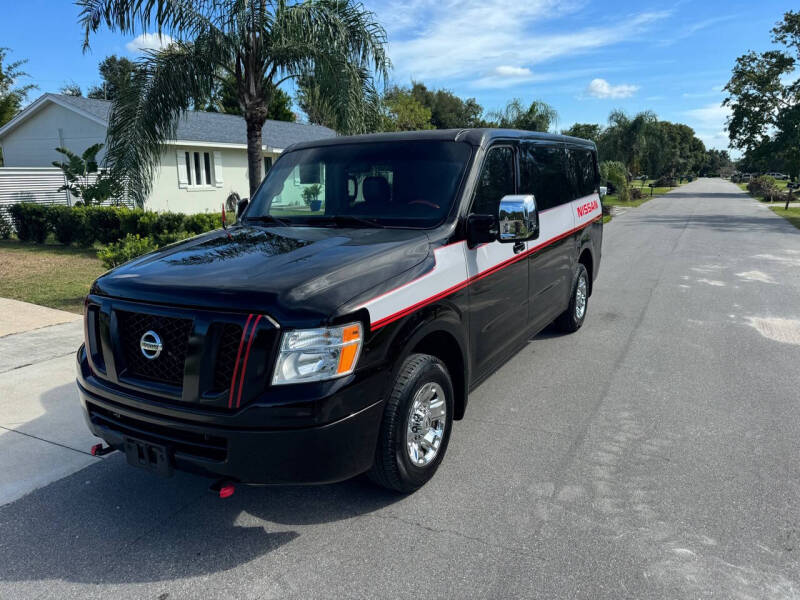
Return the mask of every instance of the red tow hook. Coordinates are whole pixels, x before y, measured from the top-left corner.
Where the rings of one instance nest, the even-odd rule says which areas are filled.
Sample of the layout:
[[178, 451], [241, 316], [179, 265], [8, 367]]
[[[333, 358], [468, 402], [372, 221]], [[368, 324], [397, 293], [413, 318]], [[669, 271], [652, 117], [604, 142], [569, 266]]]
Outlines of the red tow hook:
[[110, 453], [115, 451], [116, 449], [110, 446], [105, 446], [101, 443], [93, 445], [90, 449], [90, 454], [93, 456], [103, 456]]
[[219, 480], [210, 486], [209, 490], [213, 493], [217, 494], [219, 498], [223, 499], [231, 497], [235, 492], [235, 484], [228, 480]]

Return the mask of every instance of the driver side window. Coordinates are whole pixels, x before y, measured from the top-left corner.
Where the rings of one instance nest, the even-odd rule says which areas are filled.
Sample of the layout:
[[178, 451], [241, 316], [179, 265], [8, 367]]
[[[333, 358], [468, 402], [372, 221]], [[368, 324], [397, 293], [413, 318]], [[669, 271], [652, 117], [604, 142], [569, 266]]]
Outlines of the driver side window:
[[472, 213], [498, 215], [500, 199], [507, 195], [515, 194], [514, 156], [512, 148], [508, 146], [498, 146], [490, 149], [484, 162], [480, 176], [476, 186], [472, 207]]

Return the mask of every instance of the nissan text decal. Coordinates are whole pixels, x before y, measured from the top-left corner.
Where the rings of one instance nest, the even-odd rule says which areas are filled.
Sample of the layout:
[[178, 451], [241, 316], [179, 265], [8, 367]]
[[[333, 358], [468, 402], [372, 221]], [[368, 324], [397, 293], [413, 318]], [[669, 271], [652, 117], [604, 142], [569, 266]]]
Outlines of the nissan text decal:
[[579, 217], [582, 217], [589, 214], [593, 211], [597, 209], [599, 205], [596, 199], [591, 201], [577, 207], [577, 213]]

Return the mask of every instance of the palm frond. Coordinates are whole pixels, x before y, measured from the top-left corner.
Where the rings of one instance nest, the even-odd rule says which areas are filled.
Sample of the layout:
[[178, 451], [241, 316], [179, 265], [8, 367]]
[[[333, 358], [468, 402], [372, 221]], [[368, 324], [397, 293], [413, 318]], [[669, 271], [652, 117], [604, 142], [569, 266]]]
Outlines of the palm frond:
[[151, 190], [154, 173], [161, 160], [164, 143], [175, 138], [179, 119], [190, 107], [191, 99], [208, 95], [212, 91], [216, 64], [225, 61], [227, 50], [223, 39], [211, 31], [191, 43], [177, 42], [162, 50], [150, 52], [137, 63], [131, 84], [122, 90], [112, 106], [107, 137], [108, 145], [106, 160], [111, 167], [114, 178], [121, 182], [126, 196], [141, 206]]
[[218, 0], [76, 0], [76, 4], [80, 9], [78, 20], [84, 31], [83, 50], [88, 50], [90, 34], [95, 32], [104, 24], [113, 31], [134, 34], [138, 32], [177, 33], [189, 39], [224, 20], [226, 14]]

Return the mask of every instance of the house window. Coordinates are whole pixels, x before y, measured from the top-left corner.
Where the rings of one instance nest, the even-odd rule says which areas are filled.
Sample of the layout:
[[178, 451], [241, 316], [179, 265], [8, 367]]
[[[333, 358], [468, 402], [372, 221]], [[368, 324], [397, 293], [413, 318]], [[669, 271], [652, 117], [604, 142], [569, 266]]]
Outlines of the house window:
[[190, 188], [195, 187], [203, 187], [212, 186], [214, 181], [214, 163], [213, 158], [210, 152], [192, 151], [194, 152], [187, 151], [185, 154], [185, 160], [188, 185]]
[[272, 164], [273, 160], [271, 156], [266, 156], [263, 158], [264, 164], [264, 174], [268, 173], [272, 166]]

